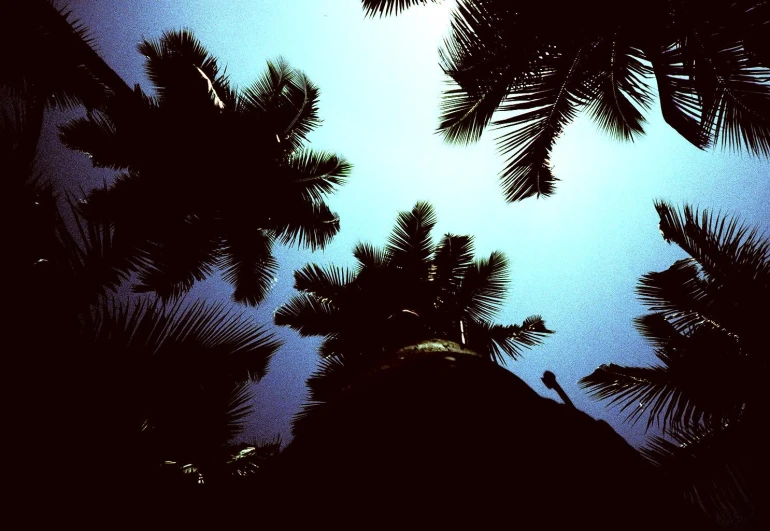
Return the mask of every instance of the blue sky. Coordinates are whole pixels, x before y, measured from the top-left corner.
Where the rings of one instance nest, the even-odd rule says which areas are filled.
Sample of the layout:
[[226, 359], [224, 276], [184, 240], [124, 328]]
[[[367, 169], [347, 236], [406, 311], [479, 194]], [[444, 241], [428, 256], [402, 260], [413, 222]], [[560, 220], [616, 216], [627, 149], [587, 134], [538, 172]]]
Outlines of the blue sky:
[[[324, 123], [311, 137], [311, 147], [341, 154], [355, 166], [349, 183], [328, 201], [341, 216], [342, 230], [330, 247], [314, 254], [294, 249], [278, 249], [281, 268], [273, 294], [256, 310], [247, 310], [257, 322], [270, 323], [273, 310], [292, 294], [292, 271], [310, 261], [352, 266], [351, 247], [360, 240], [383, 244], [398, 211], [409, 209], [418, 200], [429, 200], [439, 215], [435, 238], [446, 232], [474, 235], [478, 257], [501, 249], [510, 259], [512, 281], [506, 306], [497, 319], [502, 323], [520, 322], [531, 314], [541, 314], [555, 334], [508, 367], [540, 393], [551, 397], [538, 378], [551, 369], [577, 406], [595, 417], [605, 419], [634, 444], [641, 443], [643, 430], [623, 424], [614, 411], [590, 399], [577, 386], [577, 380], [607, 362], [642, 365], [655, 362], [651, 349], [633, 329], [632, 318], [645, 312], [633, 295], [637, 280], [645, 272], [664, 269], [683, 254], [660, 239], [653, 199], [665, 199], [679, 205], [686, 202], [734, 214], [770, 232], [770, 161], [723, 150], [699, 151], [678, 136], [663, 121], [656, 106], [648, 114], [647, 135], [632, 144], [615, 142], [583, 115], [566, 130], [555, 146], [553, 161], [560, 182], [554, 197], [506, 205], [496, 179], [504, 160], [496, 151], [492, 129], [473, 146], [449, 146], [436, 134], [441, 90], [447, 85], [438, 66], [438, 48], [448, 27], [448, 6], [415, 7], [399, 17], [365, 19], [359, 0], [132, 0], [71, 0], [67, 5], [90, 30], [103, 57], [129, 84], [139, 83], [149, 89], [136, 48], [142, 37], [158, 38], [163, 31], [188, 27], [225, 66], [233, 84], [245, 87], [262, 73], [266, 60], [282, 56], [302, 71], [321, 89], [320, 110]], [[290, 419], [304, 397], [304, 381], [317, 363], [316, 339], [300, 339], [291, 330], [277, 330], [288, 342], [273, 361], [269, 375], [257, 386], [256, 412], [243, 439], [268, 438], [280, 433], [288, 440]], [[48, 159], [60, 161], [64, 177], [90, 188], [112, 174], [91, 169], [84, 155], [59, 151], [52, 128], [43, 143]], [[228, 299], [230, 287], [215, 279], [195, 288], [193, 295], [215, 299]]]

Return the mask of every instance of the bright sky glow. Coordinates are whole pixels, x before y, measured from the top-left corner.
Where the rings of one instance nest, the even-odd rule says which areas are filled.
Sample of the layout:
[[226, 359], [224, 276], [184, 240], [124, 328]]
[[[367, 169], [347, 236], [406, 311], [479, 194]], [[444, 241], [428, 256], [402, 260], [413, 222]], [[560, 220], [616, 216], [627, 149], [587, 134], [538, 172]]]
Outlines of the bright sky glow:
[[[652, 109], [646, 135], [634, 144], [620, 144], [602, 133], [584, 116], [566, 130], [552, 155], [556, 173], [562, 180], [553, 198], [505, 204], [496, 177], [505, 160], [496, 152], [492, 130], [473, 146], [449, 146], [436, 134], [441, 90], [446, 86], [438, 64], [438, 48], [449, 25], [449, 5], [414, 8], [399, 17], [365, 19], [358, 0], [224, 0], [164, 1], [76, 0], [69, 5], [92, 32], [104, 57], [128, 83], [148, 86], [136, 46], [143, 36], [157, 38], [166, 30], [188, 27], [226, 67], [235, 85], [244, 86], [262, 74], [266, 59], [282, 56], [320, 87], [322, 126], [311, 137], [313, 148], [338, 152], [354, 164], [352, 179], [329, 203], [341, 215], [342, 231], [325, 253], [280, 250], [281, 269], [272, 295], [254, 314], [259, 322], [271, 322], [273, 310], [292, 294], [292, 271], [311, 261], [352, 266], [351, 248], [360, 239], [382, 246], [398, 211], [409, 209], [418, 199], [432, 202], [440, 219], [435, 238], [446, 232], [475, 235], [477, 257], [501, 249], [511, 261], [512, 283], [507, 305], [497, 319], [502, 323], [518, 323], [531, 314], [541, 314], [556, 335], [508, 366], [541, 394], [557, 399], [539, 380], [544, 370], [551, 370], [577, 407], [606, 420], [635, 444], [641, 432], [621, 423], [614, 412], [587, 398], [575, 383], [602, 363], [653, 364], [652, 350], [633, 329], [632, 318], [644, 312], [633, 293], [638, 278], [648, 271], [665, 269], [682, 254], [661, 239], [652, 200], [659, 198], [681, 205], [684, 201], [740, 215], [743, 219], [770, 231], [770, 164], [765, 160], [719, 150], [702, 152], [688, 144], [664, 124], [657, 108]], [[303, 399], [303, 381], [315, 369], [317, 339], [299, 339], [293, 331], [281, 329], [278, 333], [289, 342], [273, 361], [269, 375], [258, 385], [257, 413], [245, 439], [268, 438], [279, 432], [288, 440], [290, 418]], [[83, 172], [76, 177], [89, 186], [99, 184], [104, 173], [93, 174], [85, 157], [66, 153], [57, 156], [78, 162]], [[229, 298], [229, 286], [215, 280], [195, 289], [196, 296]]]

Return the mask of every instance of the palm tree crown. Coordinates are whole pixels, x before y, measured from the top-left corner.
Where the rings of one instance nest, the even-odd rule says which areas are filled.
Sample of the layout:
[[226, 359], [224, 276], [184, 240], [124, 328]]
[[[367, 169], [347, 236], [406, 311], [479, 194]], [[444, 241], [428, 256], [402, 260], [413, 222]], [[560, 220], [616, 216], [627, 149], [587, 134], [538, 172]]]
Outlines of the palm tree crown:
[[765, 481], [767, 470], [765, 424], [770, 409], [766, 391], [770, 345], [764, 329], [770, 317], [770, 242], [759, 231], [740, 224], [738, 220], [685, 206], [681, 212], [661, 201], [655, 205], [661, 218], [660, 228], [664, 239], [681, 247], [691, 258], [676, 261], [668, 270], [644, 274], [637, 289], [640, 298], [653, 312], [636, 319], [637, 328], [654, 347], [661, 364], [648, 367], [626, 367], [613, 364], [604, 365], [579, 382], [596, 396], [619, 406], [632, 421], [646, 417], [648, 427], [658, 422], [675, 443], [657, 436], [646, 451], [648, 456], [674, 473], [678, 480], [697, 484], [691, 495], [701, 503], [717, 484], [724, 492], [740, 492], [739, 498], [746, 498], [744, 481], [753, 486]]
[[[770, 19], [770, 3], [758, 0], [701, 3], [691, 0], [659, 0], [648, 2], [632, 15], [609, 2], [574, 3], [550, 3], [503, 0], [457, 0], [449, 36], [441, 52], [441, 67], [456, 85], [444, 93], [439, 130], [448, 142], [468, 143], [477, 140], [489, 124], [502, 130], [498, 148], [508, 157], [501, 178], [505, 197], [511, 202], [534, 196], [550, 196], [556, 183], [549, 160], [555, 140], [583, 108], [606, 130], [619, 139], [632, 140], [643, 132], [644, 112], [652, 101], [647, 79], [654, 78], [664, 119], [682, 136], [700, 149], [717, 142], [763, 155], [770, 155], [770, 51], [766, 35]], [[362, 0], [365, 11], [370, 15], [395, 13], [428, 0]]]
[[401, 212], [385, 247], [380, 249], [367, 244], [358, 244], [352, 252], [359, 264], [355, 272], [334, 266], [324, 267], [311, 263], [295, 273], [295, 288], [301, 292], [276, 311], [275, 323], [295, 328], [302, 336], [319, 335], [326, 337], [319, 351], [323, 357], [322, 368], [309, 382], [312, 402], [324, 402], [349, 383], [352, 378], [376, 364], [379, 355], [410, 343], [433, 338], [455, 341], [498, 363], [504, 363], [504, 355], [516, 359], [521, 355], [521, 350], [538, 344], [549, 331], [540, 316], [529, 317], [520, 325], [493, 324], [492, 319], [503, 303], [508, 277], [508, 262], [502, 253], [493, 252], [488, 258], [474, 261], [472, 237], [446, 234], [436, 246], [431, 239], [431, 232], [437, 220], [431, 204], [419, 201], [411, 211]]
[[301, 73], [281, 59], [270, 63], [260, 80], [239, 93], [233, 90], [212, 55], [187, 31], [165, 33], [159, 40], [143, 41], [138, 49], [146, 58], [146, 72], [156, 91], [150, 97], [137, 88], [131, 97], [112, 97], [102, 108], [62, 126], [61, 137], [67, 146], [88, 153], [94, 165], [124, 170], [110, 186], [92, 191], [84, 208], [86, 216], [113, 225], [116, 241], [133, 259], [133, 267], [139, 271], [137, 291], [153, 290], [164, 298], [175, 297], [219, 267], [224, 268], [224, 278], [235, 286], [234, 299], [251, 305], [261, 301], [271, 285], [277, 266], [271, 251], [274, 242], [297, 244], [314, 249], [324, 247], [339, 229], [339, 221], [323, 199], [346, 180], [351, 166], [335, 154], [311, 151], [303, 147], [309, 133], [318, 126], [318, 89]]

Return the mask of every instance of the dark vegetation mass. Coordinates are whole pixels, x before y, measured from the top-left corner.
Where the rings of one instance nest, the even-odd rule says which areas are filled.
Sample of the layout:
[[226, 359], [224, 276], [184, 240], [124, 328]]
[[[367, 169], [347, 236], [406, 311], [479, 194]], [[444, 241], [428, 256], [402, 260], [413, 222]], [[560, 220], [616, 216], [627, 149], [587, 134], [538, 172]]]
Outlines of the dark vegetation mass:
[[[603, 365], [580, 381], [593, 395], [659, 431], [639, 453], [605, 424], [577, 411], [550, 371], [542, 379], [565, 403], [541, 397], [504, 367], [553, 333], [538, 314], [513, 324], [495, 322], [510, 280], [507, 259], [499, 251], [477, 260], [471, 236], [431, 236], [438, 216], [428, 201], [400, 214], [383, 248], [362, 242], [353, 249], [355, 269], [309, 264], [295, 272], [296, 295], [276, 309], [274, 323], [322, 339], [319, 368], [308, 380], [309, 399], [293, 421], [294, 440], [233, 444], [253, 408], [252, 384], [263, 378], [280, 343], [270, 324], [257, 324], [237, 306], [263, 303], [276, 271], [275, 243], [322, 250], [341, 228], [325, 199], [350, 177], [352, 166], [341, 156], [308, 148], [307, 135], [318, 126], [318, 87], [283, 59], [271, 60], [256, 82], [242, 90], [232, 89], [222, 68], [190, 31], [171, 31], [138, 44], [152, 91], [130, 87], [99, 57], [85, 28], [44, 0], [11, 2], [0, 33], [8, 57], [0, 73], [0, 169], [11, 209], [5, 232], [11, 290], [5, 321], [9, 333], [10, 483], [30, 518], [90, 524], [134, 518], [194, 526], [283, 522], [369, 526], [365, 520], [496, 527], [517, 518], [523, 528], [593, 527], [600, 529], [760, 529], [768, 525], [767, 397], [770, 247], [767, 237], [731, 216], [658, 201], [661, 236], [690, 256], [640, 279], [636, 294], [650, 311], [634, 323], [653, 348], [660, 364], [646, 367]], [[634, 16], [608, 2], [551, 4], [505, 0], [458, 0], [440, 60], [453, 85], [444, 93], [439, 130], [448, 142], [473, 142], [490, 124], [501, 128], [503, 194], [511, 202], [555, 191], [548, 155], [563, 128], [585, 109], [609, 134], [628, 141], [643, 133], [644, 113], [656, 96], [667, 124], [700, 149], [720, 143], [761, 156], [770, 156], [770, 5], [764, 1], [704, 2], [657, 0], [640, 7]], [[116, 170], [109, 184], [90, 190], [67, 190], [52, 167], [41, 171], [36, 152], [46, 112], [84, 109], [84, 114], [59, 128], [63, 145], [86, 154], [95, 167]], [[233, 304], [190, 300], [185, 293], [217, 270], [233, 288]], [[397, 14], [428, 0], [361, 0], [367, 15]]]

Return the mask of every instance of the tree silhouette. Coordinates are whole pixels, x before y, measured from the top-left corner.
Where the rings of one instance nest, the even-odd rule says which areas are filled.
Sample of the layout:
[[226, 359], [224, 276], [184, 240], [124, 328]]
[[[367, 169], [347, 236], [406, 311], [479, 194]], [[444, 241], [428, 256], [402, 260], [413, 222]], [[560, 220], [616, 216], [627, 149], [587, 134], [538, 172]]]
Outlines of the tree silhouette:
[[235, 286], [234, 300], [252, 305], [260, 303], [272, 284], [277, 265], [272, 254], [273, 243], [297, 244], [312, 249], [323, 248], [340, 228], [338, 219], [323, 199], [347, 179], [351, 165], [336, 155], [304, 149], [307, 135], [318, 126], [318, 90], [303, 73], [291, 68], [283, 59], [268, 63], [267, 70], [257, 82], [237, 94], [210, 54], [188, 31], [167, 32], [158, 40], [144, 40], [138, 49], [146, 58], [146, 71], [156, 93], [150, 97], [137, 88], [130, 97], [114, 97], [84, 118], [71, 121], [60, 128], [64, 145], [87, 153], [95, 166], [125, 170], [109, 186], [91, 191], [83, 211], [87, 218], [112, 225], [116, 244], [132, 261], [132, 267], [139, 272], [137, 291], [154, 291], [164, 299], [175, 298], [218, 267], [224, 269], [224, 278]]
[[320, 370], [309, 379], [310, 401], [296, 418], [294, 428], [296, 432], [303, 421], [358, 376], [374, 367], [383, 353], [421, 340], [439, 338], [457, 342], [502, 365], [506, 356], [517, 360], [523, 349], [539, 344], [544, 336], [550, 333], [540, 316], [531, 316], [520, 325], [496, 325], [492, 319], [503, 303], [508, 281], [508, 265], [503, 253], [493, 252], [488, 258], [474, 261], [472, 237], [446, 234], [436, 246], [430, 237], [437, 218], [432, 205], [419, 201], [410, 211], [401, 212], [384, 248], [378, 249], [369, 244], [358, 244], [352, 252], [359, 263], [355, 271], [310, 264], [295, 272], [295, 288], [301, 293], [275, 311], [275, 323], [292, 327], [304, 336], [319, 335], [326, 337], [319, 350], [323, 358]]
[[[8, 312], [5, 318], [11, 355], [9, 395], [18, 397], [7, 422], [19, 455], [33, 455], [9, 481], [30, 500], [33, 492], [61, 501], [62, 505], [86, 495], [96, 503], [124, 503], [155, 494], [169, 500], [179, 492], [168, 492], [159, 467], [169, 459], [194, 464], [207, 481], [230, 469], [227, 444], [241, 429], [251, 406], [250, 384], [264, 376], [269, 360], [281, 343], [263, 328], [223, 306], [181, 300], [171, 307], [149, 300], [119, 301], [113, 292], [125, 279], [122, 254], [116, 252], [111, 227], [81, 217], [73, 202], [67, 221], [59, 210], [53, 184], [35, 166], [35, 149], [41, 128], [28, 120], [36, 103], [17, 96], [2, 107], [4, 127], [0, 133], [0, 160], [7, 200], [14, 207], [15, 221], [25, 230], [8, 230], [9, 270], [13, 283], [7, 294]], [[55, 460], [41, 458], [52, 453], [55, 446]]]
[[[506, 199], [511, 202], [534, 196], [550, 196], [558, 179], [551, 173], [550, 154], [557, 137], [585, 109], [602, 129], [618, 139], [633, 140], [643, 133], [644, 112], [653, 102], [647, 78], [654, 78], [664, 120], [689, 142], [702, 150], [716, 143], [764, 156], [770, 155], [770, 49], [766, 35], [770, 19], [770, 4], [760, 0], [703, 3], [687, 0], [655, 0], [630, 13], [609, 2], [553, 4], [504, 0], [458, 0], [452, 19], [450, 34], [441, 51], [441, 67], [455, 84], [444, 93], [439, 130], [447, 142], [466, 143], [477, 141], [489, 124], [502, 130], [498, 147], [507, 159], [500, 178]], [[396, 13], [411, 6], [428, 3], [423, 0], [362, 0], [367, 15]]]
[[[768, 470], [766, 454], [767, 440], [763, 426], [769, 411], [767, 394], [763, 391], [768, 372], [767, 355], [770, 347], [764, 328], [770, 316], [766, 302], [770, 296], [770, 242], [757, 230], [741, 224], [735, 219], [686, 206], [680, 212], [665, 202], [657, 202], [663, 239], [682, 248], [691, 258], [676, 261], [667, 271], [649, 273], [642, 278], [637, 289], [640, 298], [653, 312], [636, 319], [636, 326], [654, 347], [661, 364], [648, 367], [628, 367], [605, 364], [579, 382], [595, 396], [621, 408], [633, 421], [647, 417], [647, 427], [658, 423], [676, 444], [657, 436], [648, 449], [648, 456], [667, 469], [679, 484], [686, 484], [690, 496], [710, 512], [724, 515], [737, 491], [748, 499], [759, 494]], [[753, 500], [760, 518], [765, 518], [763, 497]]]

